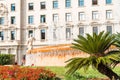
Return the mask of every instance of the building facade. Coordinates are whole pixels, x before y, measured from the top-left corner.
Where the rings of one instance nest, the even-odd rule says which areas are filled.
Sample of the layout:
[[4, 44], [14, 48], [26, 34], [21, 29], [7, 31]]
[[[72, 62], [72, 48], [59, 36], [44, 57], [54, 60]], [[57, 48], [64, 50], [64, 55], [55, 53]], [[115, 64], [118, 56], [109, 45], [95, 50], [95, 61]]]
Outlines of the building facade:
[[117, 9], [120, 7], [120, 0], [102, 0], [104, 1], [96, 0], [0, 0], [0, 53], [13, 54], [17, 55], [16, 56], [16, 61], [20, 64], [21, 64], [21, 60], [23, 55], [26, 54], [26, 44], [27, 40], [31, 34], [36, 40], [34, 42], [34, 48], [44, 46], [62, 44], [68, 44], [72, 43], [73, 39], [78, 37], [77, 36], [77, 35], [81, 35], [85, 36], [86, 32], [92, 34], [93, 32], [98, 34], [99, 32], [103, 31], [113, 33], [120, 32], [120, 10]]

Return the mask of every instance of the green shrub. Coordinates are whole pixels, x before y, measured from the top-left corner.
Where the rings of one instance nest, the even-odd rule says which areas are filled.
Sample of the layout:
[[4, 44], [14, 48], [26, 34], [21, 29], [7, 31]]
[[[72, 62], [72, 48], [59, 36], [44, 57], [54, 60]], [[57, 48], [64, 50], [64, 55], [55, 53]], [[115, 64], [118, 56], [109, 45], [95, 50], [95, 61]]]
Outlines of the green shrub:
[[65, 80], [85, 80], [88, 79], [83, 76], [79, 74], [81, 73], [76, 73], [78, 72], [75, 73], [71, 75], [67, 75], [65, 76]]
[[0, 65], [7, 65], [15, 63], [14, 62], [14, 55], [10, 54], [0, 54]]

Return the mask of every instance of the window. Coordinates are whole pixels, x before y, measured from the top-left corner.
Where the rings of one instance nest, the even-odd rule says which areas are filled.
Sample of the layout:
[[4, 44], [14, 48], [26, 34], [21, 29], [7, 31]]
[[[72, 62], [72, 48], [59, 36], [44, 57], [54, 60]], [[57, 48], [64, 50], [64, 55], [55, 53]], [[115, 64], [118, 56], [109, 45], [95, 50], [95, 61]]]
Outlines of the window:
[[58, 8], [58, 1], [53, 1], [53, 8]]
[[32, 15], [30, 16], [28, 16], [28, 24], [33, 24], [34, 23], [34, 19]]
[[33, 3], [29, 3], [28, 6], [29, 10], [33, 10]]
[[15, 31], [11, 31], [11, 40], [15, 40]]
[[106, 4], [111, 4], [112, 2], [112, 0], [106, 0]]
[[41, 15], [40, 17], [40, 21], [41, 23], [45, 23], [46, 21], [46, 16], [45, 15]]
[[71, 37], [71, 28], [66, 28], [66, 39], [70, 39]]
[[98, 27], [93, 27], [93, 33], [99, 34], [98, 33]]
[[57, 38], [56, 33], [56, 29], [53, 29], [53, 39], [56, 40]]
[[2, 31], [0, 31], [0, 40], [4, 40], [4, 32]]
[[31, 34], [33, 37], [33, 30], [29, 30], [28, 32], [28, 36], [29, 38]]
[[97, 5], [98, 4], [98, 0], [92, 0], [92, 5]]
[[41, 39], [44, 40], [45, 40], [45, 29], [41, 29]]
[[13, 4], [15, 3], [11, 4], [11, 11], [15, 11], [15, 4]]
[[78, 0], [78, 5], [80, 6], [84, 6], [84, 0]]
[[80, 27], [79, 30], [79, 35], [85, 36], [84, 35], [84, 27]]
[[83, 12], [79, 12], [79, 18], [80, 22], [81, 20], [85, 20], [85, 13]]
[[71, 0], [65, 0], [65, 6], [68, 7], [66, 8], [71, 7]]
[[66, 13], [66, 20], [67, 22], [72, 21], [72, 18], [71, 13]]
[[15, 16], [12, 16], [11, 19], [11, 24], [15, 24]]
[[112, 19], [112, 10], [106, 10], [106, 19]]
[[58, 14], [53, 14], [53, 22], [58, 22]]
[[112, 35], [112, 26], [107, 26], [107, 32], [110, 32]]
[[92, 11], [92, 19], [94, 20], [98, 20], [99, 19], [99, 15], [98, 11]]
[[0, 25], [3, 25], [4, 23], [4, 17], [0, 17]]
[[45, 2], [41, 2], [40, 5], [41, 5], [41, 9], [46, 9], [46, 7]]

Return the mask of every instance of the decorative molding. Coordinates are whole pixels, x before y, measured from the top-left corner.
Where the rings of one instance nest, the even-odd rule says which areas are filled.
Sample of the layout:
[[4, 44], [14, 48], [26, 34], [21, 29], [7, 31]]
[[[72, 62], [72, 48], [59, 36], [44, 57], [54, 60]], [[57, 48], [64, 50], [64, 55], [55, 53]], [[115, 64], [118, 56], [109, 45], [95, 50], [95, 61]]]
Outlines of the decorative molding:
[[26, 30], [27, 28], [27, 30], [31, 29], [35, 29], [35, 27], [33, 26], [27, 26]]
[[43, 28], [47, 28], [49, 27], [45, 24], [41, 24], [37, 27], [40, 29]]
[[101, 26], [101, 23], [96, 22], [92, 22], [88, 25], [93, 26]]
[[110, 21], [107, 21], [103, 24], [108, 25], [113, 25], [114, 23]]
[[8, 13], [7, 7], [2, 3], [0, 3], [0, 15], [5, 15], [3, 14]]
[[71, 22], [66, 22], [66, 26], [69, 27], [73, 27], [73, 23]]

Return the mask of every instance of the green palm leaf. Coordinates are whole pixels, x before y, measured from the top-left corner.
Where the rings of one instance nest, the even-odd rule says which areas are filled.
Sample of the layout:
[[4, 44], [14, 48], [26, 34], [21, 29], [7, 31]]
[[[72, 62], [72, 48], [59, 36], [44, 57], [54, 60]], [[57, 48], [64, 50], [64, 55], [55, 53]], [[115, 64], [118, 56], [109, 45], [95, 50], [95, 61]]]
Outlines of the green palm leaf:
[[94, 35], [86, 34], [86, 37], [84, 37], [80, 35], [79, 34], [78, 39], [75, 39], [73, 44], [72, 42], [72, 48], [77, 49], [86, 53], [90, 54], [90, 56], [85, 58], [73, 58], [65, 62], [69, 63], [66, 66], [66, 68], [69, 68], [67, 72], [68, 74], [72, 74], [73, 73], [77, 70], [82, 68], [82, 66], [85, 70], [86, 71], [89, 67], [90, 66], [92, 65], [92, 67], [97, 69], [99, 64], [101, 64], [102, 62], [102, 64], [107, 66], [110, 67], [117, 64], [115, 63], [118, 62], [119, 62], [120, 58], [118, 56], [119, 52], [120, 54], [119, 50], [109, 51], [108, 50], [112, 44], [113, 45], [116, 42], [115, 37], [116, 36], [109, 34], [111, 33], [105, 32], [107, 33], [102, 32], [101, 31], [98, 35], [94, 33], [92, 34]]

